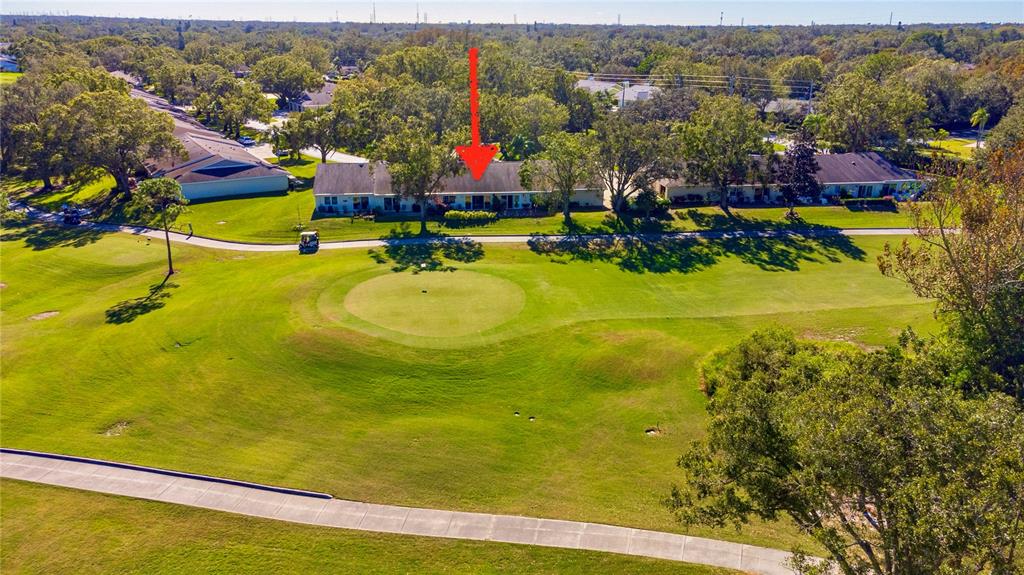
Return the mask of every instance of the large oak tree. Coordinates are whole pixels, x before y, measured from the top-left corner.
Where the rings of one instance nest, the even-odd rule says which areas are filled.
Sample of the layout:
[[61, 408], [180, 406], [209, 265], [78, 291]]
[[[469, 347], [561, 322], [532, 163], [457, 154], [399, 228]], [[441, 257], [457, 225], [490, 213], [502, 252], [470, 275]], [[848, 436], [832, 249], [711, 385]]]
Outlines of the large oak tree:
[[771, 153], [770, 148], [766, 142], [767, 128], [757, 115], [757, 111], [738, 97], [719, 95], [704, 98], [688, 122], [679, 127], [688, 177], [694, 184], [708, 184], [718, 191], [721, 208], [729, 213], [729, 187], [744, 183], [757, 166], [753, 155]]
[[125, 196], [129, 193], [129, 178], [143, 167], [147, 161], [167, 157], [183, 158], [185, 154], [183, 147], [173, 135], [173, 120], [166, 114], [152, 110], [143, 101], [115, 91], [85, 92], [71, 101], [68, 106], [70, 122], [69, 128], [74, 151], [87, 165], [104, 169], [115, 179], [117, 192]]

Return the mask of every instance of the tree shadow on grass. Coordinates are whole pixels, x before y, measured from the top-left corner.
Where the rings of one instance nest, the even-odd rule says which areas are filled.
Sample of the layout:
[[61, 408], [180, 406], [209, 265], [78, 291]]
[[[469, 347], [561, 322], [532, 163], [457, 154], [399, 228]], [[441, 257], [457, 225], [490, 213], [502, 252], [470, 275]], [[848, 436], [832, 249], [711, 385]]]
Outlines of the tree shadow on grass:
[[648, 234], [667, 233], [673, 231], [672, 215], [665, 213], [646, 216], [630, 213], [625, 213], [617, 215], [612, 212], [608, 212], [600, 223], [592, 225], [585, 224], [574, 218], [568, 223], [563, 222], [558, 229], [558, 234], [571, 235], [624, 234]]
[[81, 247], [94, 243], [110, 232], [85, 225], [73, 226], [34, 221], [27, 218], [14, 219], [4, 219], [2, 226], [3, 230], [0, 240], [5, 241], [23, 241], [26, 246], [36, 251], [40, 251], [58, 247]]
[[164, 280], [151, 286], [147, 295], [141, 297], [123, 301], [106, 310], [106, 324], [123, 324], [130, 323], [139, 317], [166, 306], [166, 299], [172, 295], [169, 290], [176, 289], [179, 285], [168, 281], [169, 276], [165, 276]]
[[[573, 233], [562, 238], [534, 235], [529, 241], [530, 249], [538, 254], [547, 255], [553, 261], [563, 263], [567, 260], [600, 261], [616, 264], [622, 270], [637, 273], [689, 273], [711, 267], [726, 257], [734, 257], [747, 264], [754, 265], [766, 271], [798, 271], [802, 263], [836, 263], [846, 259], [863, 261], [867, 254], [837, 228], [796, 221], [790, 222], [774, 222], [705, 214], [698, 214], [702, 225], [710, 229], [708, 237], [689, 237], [675, 234], [627, 233], [597, 237]], [[733, 227], [723, 221], [708, 221], [703, 218], [739, 219]]]
[[411, 270], [415, 273], [423, 271], [454, 271], [458, 268], [449, 262], [469, 263], [480, 260], [484, 255], [483, 248], [479, 243], [468, 238], [455, 238], [442, 235], [421, 236], [413, 233], [408, 223], [402, 223], [400, 227], [392, 229], [387, 235], [381, 238], [385, 243], [383, 250], [370, 249], [368, 253], [373, 260], [381, 264], [392, 263], [391, 269], [395, 272]]

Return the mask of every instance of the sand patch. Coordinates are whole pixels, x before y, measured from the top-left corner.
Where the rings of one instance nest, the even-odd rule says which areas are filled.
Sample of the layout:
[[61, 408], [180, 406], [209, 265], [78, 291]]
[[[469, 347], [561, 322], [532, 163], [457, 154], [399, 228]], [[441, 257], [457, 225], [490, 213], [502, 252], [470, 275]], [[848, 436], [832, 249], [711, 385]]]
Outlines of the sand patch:
[[120, 436], [127, 430], [131, 423], [128, 421], [120, 420], [107, 427], [102, 433], [103, 436], [110, 437]]
[[57, 315], [61, 312], [54, 310], [50, 310], [52, 311], [47, 311], [36, 314], [29, 317], [28, 319], [32, 321], [36, 321], [43, 320]]

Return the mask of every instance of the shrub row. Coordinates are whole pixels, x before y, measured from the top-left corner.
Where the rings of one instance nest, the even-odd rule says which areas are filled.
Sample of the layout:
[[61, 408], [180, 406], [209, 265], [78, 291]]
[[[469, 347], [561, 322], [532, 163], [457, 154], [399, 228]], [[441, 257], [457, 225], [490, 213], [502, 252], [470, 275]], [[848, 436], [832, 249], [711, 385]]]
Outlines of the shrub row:
[[491, 222], [497, 219], [497, 213], [489, 211], [472, 211], [450, 210], [444, 213], [444, 220], [446, 224], [453, 227], [464, 226], [483, 225]]

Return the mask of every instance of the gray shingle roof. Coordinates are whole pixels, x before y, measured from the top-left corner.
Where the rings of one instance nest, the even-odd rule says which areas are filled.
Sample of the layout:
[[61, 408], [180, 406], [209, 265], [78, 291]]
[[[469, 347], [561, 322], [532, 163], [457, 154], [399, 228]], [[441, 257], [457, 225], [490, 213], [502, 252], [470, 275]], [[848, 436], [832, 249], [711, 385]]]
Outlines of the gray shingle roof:
[[301, 100], [301, 104], [304, 109], [324, 107], [331, 104], [333, 99], [333, 94], [337, 84], [330, 82], [325, 82], [322, 88], [314, 92], [307, 91], [303, 93]]
[[196, 121], [183, 110], [152, 94], [136, 89], [131, 89], [132, 97], [145, 101], [150, 108], [170, 115], [174, 123], [173, 134], [182, 143], [188, 158], [163, 158], [149, 162], [147, 168], [152, 174], [174, 179], [182, 184], [209, 181], [287, 175], [286, 171], [253, 155], [242, 145], [208, 129]]
[[[836, 184], [862, 184], [884, 182], [918, 180], [917, 176], [892, 164], [875, 152], [867, 153], [819, 154], [814, 155], [819, 167], [814, 176], [820, 185]], [[684, 174], [684, 177], [661, 180], [661, 184], [668, 187], [683, 187], [697, 185], [687, 179]], [[752, 156], [755, 162], [762, 163], [761, 156]]]
[[916, 180], [915, 175], [892, 164], [875, 152], [862, 153], [824, 154], [814, 156], [820, 168], [816, 174], [816, 179], [822, 184], [865, 183], [907, 180]]
[[[374, 195], [383, 196], [392, 195], [390, 175], [385, 164], [377, 163], [372, 171], [369, 163], [332, 163], [317, 165], [314, 187], [314, 195]], [[519, 174], [522, 162], [492, 162], [479, 182], [474, 180], [468, 172], [444, 179], [444, 194], [471, 194], [516, 193], [530, 191], [522, 187]]]

